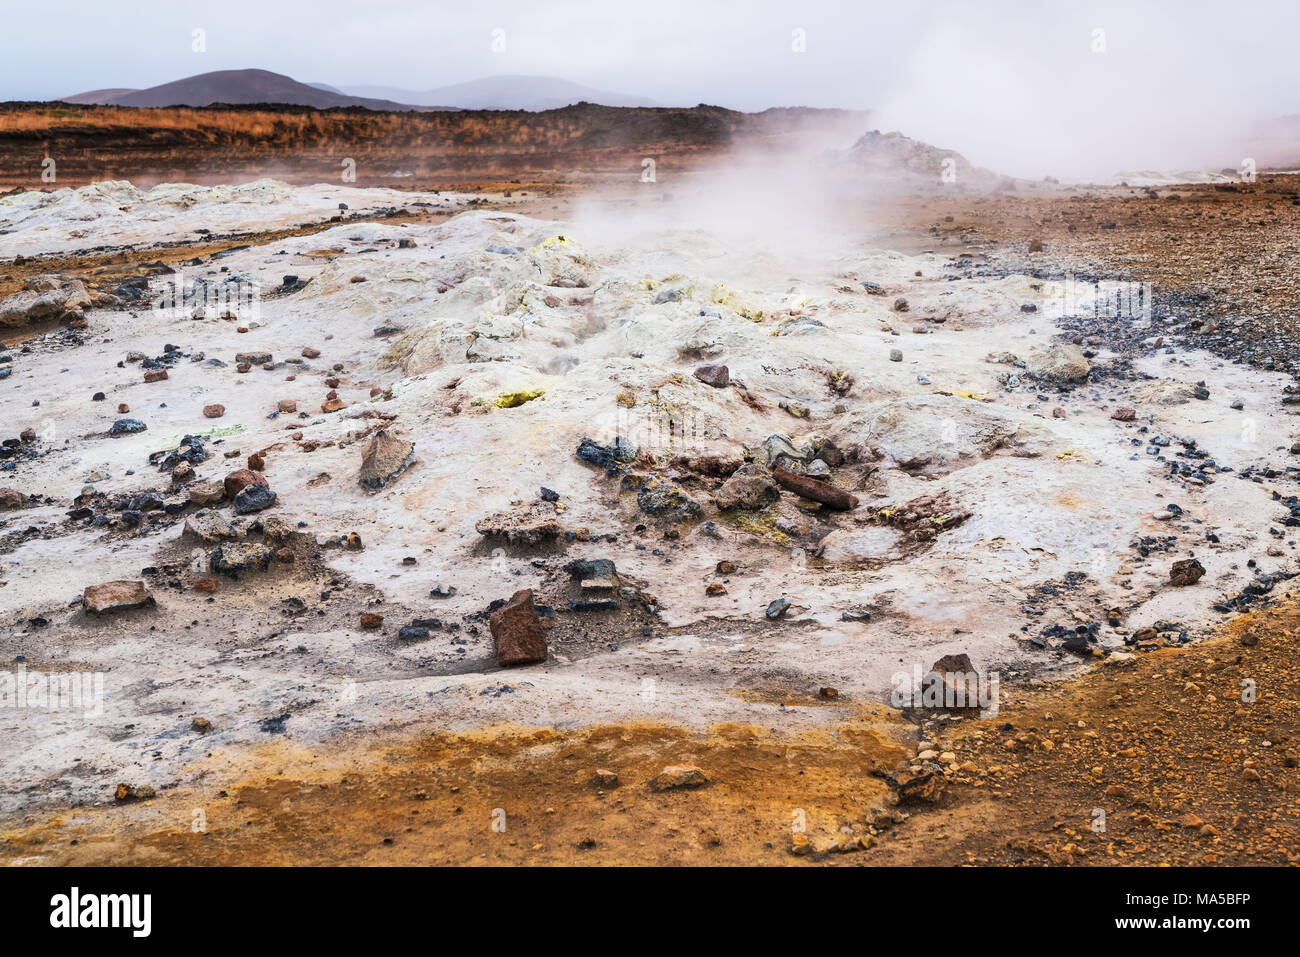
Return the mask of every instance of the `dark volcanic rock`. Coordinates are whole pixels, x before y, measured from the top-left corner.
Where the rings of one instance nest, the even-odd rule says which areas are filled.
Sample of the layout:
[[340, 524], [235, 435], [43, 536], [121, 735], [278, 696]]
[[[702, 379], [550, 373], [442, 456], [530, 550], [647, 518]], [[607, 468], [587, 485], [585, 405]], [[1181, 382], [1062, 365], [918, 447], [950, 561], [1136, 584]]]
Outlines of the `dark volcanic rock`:
[[135, 434], [146, 431], [147, 427], [144, 423], [137, 419], [131, 418], [124, 418], [116, 420], [109, 430], [108, 434], [113, 437], [119, 437], [124, 435]]
[[233, 501], [235, 511], [240, 514], [248, 514], [262, 511], [275, 503], [277, 496], [275, 492], [265, 485], [252, 484], [247, 486], [236, 495]]

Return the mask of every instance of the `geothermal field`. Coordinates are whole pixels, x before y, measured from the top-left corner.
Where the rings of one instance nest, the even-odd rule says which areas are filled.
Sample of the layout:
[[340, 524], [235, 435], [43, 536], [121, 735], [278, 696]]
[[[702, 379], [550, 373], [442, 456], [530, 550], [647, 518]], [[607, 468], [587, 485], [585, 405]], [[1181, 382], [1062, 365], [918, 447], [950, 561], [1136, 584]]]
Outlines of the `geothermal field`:
[[[904, 863], [1289, 860], [1294, 853], [1295, 810], [1266, 787], [1294, 778], [1293, 697], [1201, 724], [1192, 687], [1235, 698], [1244, 677], [1294, 690], [1295, 668], [1264, 677], [1277, 625], [1267, 613], [1297, 574], [1292, 357], [1264, 343], [1244, 359], [1223, 349], [1214, 298], [1135, 281], [1087, 256], [1100, 205], [1230, 209], [1210, 185], [1079, 188], [1003, 181], [946, 192], [885, 140], [870, 133], [828, 168], [844, 207], [794, 181], [753, 223], [738, 222], [724, 161], [660, 182], [577, 190], [426, 190], [255, 182], [207, 186], [106, 181], [0, 197], [7, 296], [0, 388], [5, 414], [0, 611], [12, 676], [2, 738], [4, 855], [11, 863], [484, 862]], [[1281, 229], [1295, 229], [1295, 180], [1278, 176], [1227, 198], [1262, 203]], [[1204, 780], [1161, 779], [1162, 733], [1212, 756]], [[1077, 809], [1075, 840], [1002, 806], [1041, 803], [1048, 791]], [[1245, 841], [1230, 833], [1243, 800], [1270, 810], [1276, 823]], [[1109, 806], [1124, 835], [1085, 838], [1092, 807]], [[1007, 233], [1046, 210], [1068, 222], [1027, 240]], [[1161, 819], [1200, 819], [1157, 846], [1144, 835]], [[1135, 802], [1131, 779], [1149, 774], [1151, 794]], [[489, 825], [500, 810], [513, 822], [501, 841]]]
[[594, 868], [676, 867], [671, 902], [715, 893], [709, 867], [786, 869], [754, 875], [754, 896], [793, 902], [772, 918], [802, 928], [809, 900], [855, 916], [866, 898], [917, 942], [924, 888], [937, 887], [950, 911], [988, 915], [998, 944], [1099, 929], [1239, 930], [1289, 900], [1270, 870], [1300, 865], [1300, 80], [1293, 66], [1300, 11], [1264, 0], [1230, 17], [1202, 0], [1102, 3], [661, 3], [643, 10], [571, 0], [479, 4], [131, 4], [66, 2], [0, 14], [0, 877], [11, 922], [191, 945], [226, 935], [263, 944], [417, 926], [447, 896], [464, 926], [520, 926], [535, 948], [543, 899], [528, 867], [549, 867], [546, 898], [631, 925]]

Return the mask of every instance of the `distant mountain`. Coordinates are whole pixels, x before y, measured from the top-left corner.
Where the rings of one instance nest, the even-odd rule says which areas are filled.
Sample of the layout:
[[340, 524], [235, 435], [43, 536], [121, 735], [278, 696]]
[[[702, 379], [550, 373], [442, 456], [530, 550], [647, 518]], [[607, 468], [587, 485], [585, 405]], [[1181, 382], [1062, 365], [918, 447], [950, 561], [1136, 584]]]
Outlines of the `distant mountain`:
[[61, 98], [63, 102], [84, 105], [101, 105], [108, 104], [115, 97], [137, 92], [137, 90], [130, 88], [115, 88], [91, 91]]
[[560, 78], [524, 75], [499, 75], [424, 91], [415, 91], [383, 86], [348, 86], [344, 89], [353, 95], [386, 98], [423, 106], [439, 105], [462, 109], [487, 109], [539, 111], [560, 108], [581, 102], [618, 107], [654, 107], [660, 105], [646, 98], [602, 90]]
[[438, 108], [434, 103], [415, 105], [384, 99], [362, 97], [299, 82], [287, 76], [259, 69], [247, 69], [210, 72], [141, 90], [100, 90], [65, 98], [65, 102], [141, 107], [204, 106], [216, 103], [240, 104], [279, 103], [325, 109], [335, 107], [360, 107], [384, 111]]

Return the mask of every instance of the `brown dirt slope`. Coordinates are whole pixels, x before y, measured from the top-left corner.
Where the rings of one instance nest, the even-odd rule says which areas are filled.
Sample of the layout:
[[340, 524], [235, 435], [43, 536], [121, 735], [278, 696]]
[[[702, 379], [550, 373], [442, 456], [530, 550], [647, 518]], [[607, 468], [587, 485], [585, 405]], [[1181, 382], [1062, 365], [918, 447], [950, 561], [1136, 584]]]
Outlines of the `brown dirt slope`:
[[[997, 718], [934, 721], [922, 730], [952, 769], [934, 800], [898, 803], [883, 778], [915, 749], [916, 727], [894, 711], [824, 704], [828, 726], [793, 738], [748, 725], [721, 725], [702, 735], [674, 726], [641, 724], [568, 730], [491, 728], [463, 735], [437, 734], [394, 747], [359, 746], [343, 752], [270, 744], [247, 756], [215, 756], [210, 783], [119, 806], [28, 814], [4, 823], [0, 858], [10, 863], [109, 864], [410, 863], [591, 864], [1283, 865], [1300, 863], [1297, 753], [1300, 749], [1300, 667], [1296, 660], [1300, 600], [1241, 616], [1215, 638], [1191, 647], [1154, 651], [1127, 665], [1101, 667], [1074, 681], [1010, 690]], [[696, 764], [710, 781], [698, 789], [656, 792], [647, 785], [666, 765]], [[773, 696], [772, 706], [810, 706], [811, 698]], [[617, 772], [618, 784], [602, 785], [595, 777], [599, 769]], [[201, 810], [206, 831], [193, 826]]]

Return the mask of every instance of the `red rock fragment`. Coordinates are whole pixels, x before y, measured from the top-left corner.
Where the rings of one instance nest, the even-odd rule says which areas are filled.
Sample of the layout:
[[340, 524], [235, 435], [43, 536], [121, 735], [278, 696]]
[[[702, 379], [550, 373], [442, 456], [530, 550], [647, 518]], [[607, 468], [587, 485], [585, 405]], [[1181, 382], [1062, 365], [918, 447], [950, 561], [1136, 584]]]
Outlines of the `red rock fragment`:
[[494, 639], [498, 663], [504, 667], [534, 663], [544, 661], [547, 653], [546, 637], [536, 610], [531, 589], [524, 589], [516, 592], [507, 604], [491, 613], [489, 620], [490, 629]]

